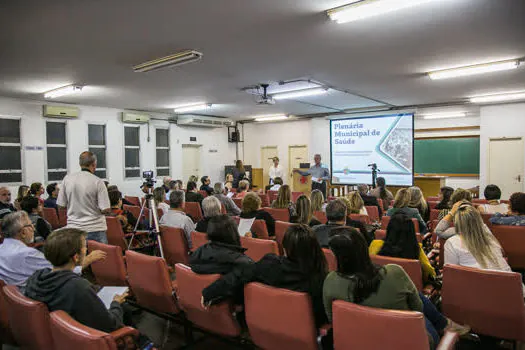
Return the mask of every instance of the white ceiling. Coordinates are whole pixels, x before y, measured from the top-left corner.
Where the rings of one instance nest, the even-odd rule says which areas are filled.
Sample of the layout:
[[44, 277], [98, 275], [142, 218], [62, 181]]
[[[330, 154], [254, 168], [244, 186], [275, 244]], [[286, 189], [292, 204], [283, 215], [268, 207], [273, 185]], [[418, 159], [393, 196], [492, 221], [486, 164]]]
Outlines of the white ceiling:
[[[480, 76], [433, 82], [422, 74], [430, 70], [504, 59], [525, 57], [525, 0], [437, 0], [409, 9], [347, 24], [335, 24], [322, 11], [345, 4], [345, 0], [100, 0], [6, 1], [0, 2], [0, 96], [17, 97], [43, 100], [42, 92], [73, 83], [87, 85], [82, 94], [59, 98], [61, 102], [153, 111], [170, 112], [175, 105], [201, 101], [217, 104], [208, 114], [241, 119], [254, 115], [284, 113], [300, 115], [332, 112], [345, 109], [375, 106], [379, 103], [362, 97], [366, 96], [391, 105], [413, 105], [459, 101], [471, 95], [497, 91], [525, 89], [525, 66], [513, 71]], [[273, 106], [256, 106], [254, 97], [240, 89], [262, 82], [275, 82], [301, 78], [310, 78], [357, 94], [361, 97], [336, 92], [299, 101], [279, 101]], [[133, 73], [131, 66], [187, 48], [199, 50], [205, 55], [200, 62], [147, 73]]]

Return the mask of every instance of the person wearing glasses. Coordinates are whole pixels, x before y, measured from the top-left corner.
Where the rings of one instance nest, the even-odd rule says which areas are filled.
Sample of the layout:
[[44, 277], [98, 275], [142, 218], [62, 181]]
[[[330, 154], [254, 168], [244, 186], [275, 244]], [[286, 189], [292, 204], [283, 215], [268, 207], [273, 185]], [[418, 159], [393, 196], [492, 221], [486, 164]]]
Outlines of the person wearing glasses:
[[[22, 292], [25, 290], [27, 279], [37, 271], [46, 268], [52, 268], [52, 264], [47, 260], [42, 252], [29, 246], [34, 240], [35, 229], [28, 215], [25, 211], [18, 211], [5, 216], [2, 223], [2, 231], [5, 237], [3, 244], [0, 245], [0, 280], [2, 280], [8, 285], [17, 285]], [[94, 251], [87, 256], [82, 265], [82, 268], [86, 268], [93, 262], [106, 258], [106, 253], [102, 251]], [[82, 269], [77, 269], [75, 272], [80, 273]]]

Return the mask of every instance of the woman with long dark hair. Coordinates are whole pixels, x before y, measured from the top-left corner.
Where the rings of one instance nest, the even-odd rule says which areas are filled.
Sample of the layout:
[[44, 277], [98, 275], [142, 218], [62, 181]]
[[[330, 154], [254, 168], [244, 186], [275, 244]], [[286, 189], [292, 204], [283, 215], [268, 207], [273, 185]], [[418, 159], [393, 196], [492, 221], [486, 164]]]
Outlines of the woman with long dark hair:
[[234, 291], [251, 282], [260, 282], [274, 287], [307, 293], [311, 296], [313, 309], [316, 325], [320, 326], [327, 321], [322, 298], [323, 283], [327, 273], [327, 265], [325, 257], [314, 233], [308, 226], [296, 224], [289, 227], [284, 236], [283, 245], [285, 256], [280, 256], [273, 254], [268, 254], [254, 264], [243, 266], [239, 273], [232, 275], [224, 276], [203, 290], [203, 303], [206, 307], [219, 302], [226, 298], [232, 297]]
[[387, 211], [390, 206], [390, 203], [394, 198], [393, 194], [387, 189], [386, 188], [386, 180], [382, 177], [378, 177], [376, 181], [377, 185], [377, 187], [370, 191], [370, 194], [376, 197], [377, 198], [382, 200], [383, 204], [383, 209]]
[[436, 205], [435, 209], [440, 211], [439, 212], [438, 219], [440, 220], [449, 212], [452, 207], [453, 204], [451, 200], [452, 194], [454, 193], [454, 189], [453, 188], [448, 186], [443, 186], [445, 187], [441, 187], [439, 196], [440, 200], [440, 202]]

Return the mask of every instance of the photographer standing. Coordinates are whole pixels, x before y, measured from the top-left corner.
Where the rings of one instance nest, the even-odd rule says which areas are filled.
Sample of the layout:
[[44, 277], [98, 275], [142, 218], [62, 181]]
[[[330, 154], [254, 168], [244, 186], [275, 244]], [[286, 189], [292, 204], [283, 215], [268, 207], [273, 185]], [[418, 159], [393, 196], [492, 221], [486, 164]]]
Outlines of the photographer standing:
[[112, 212], [107, 189], [103, 181], [94, 174], [97, 166], [97, 157], [91, 152], [82, 152], [79, 158], [79, 164], [82, 171], [65, 176], [57, 201], [58, 207], [67, 207], [67, 227], [79, 229], [88, 232], [86, 239], [108, 244], [106, 232], [107, 228], [105, 214]]

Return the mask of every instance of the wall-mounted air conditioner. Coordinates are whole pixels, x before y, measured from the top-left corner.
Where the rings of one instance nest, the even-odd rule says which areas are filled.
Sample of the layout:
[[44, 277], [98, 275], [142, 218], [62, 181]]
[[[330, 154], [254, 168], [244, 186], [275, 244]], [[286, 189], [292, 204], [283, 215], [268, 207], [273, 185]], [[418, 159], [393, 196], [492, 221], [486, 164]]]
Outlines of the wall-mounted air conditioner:
[[177, 125], [184, 126], [208, 127], [215, 128], [225, 127], [232, 126], [235, 124], [232, 120], [222, 118], [192, 115], [182, 115], [177, 117]]
[[150, 116], [146, 114], [139, 113], [133, 112], [122, 112], [122, 121], [125, 123], [145, 123], [149, 122], [150, 118]]
[[75, 107], [67, 106], [45, 105], [43, 107], [43, 113], [44, 117], [61, 118], [78, 118], [79, 112], [79, 108]]

